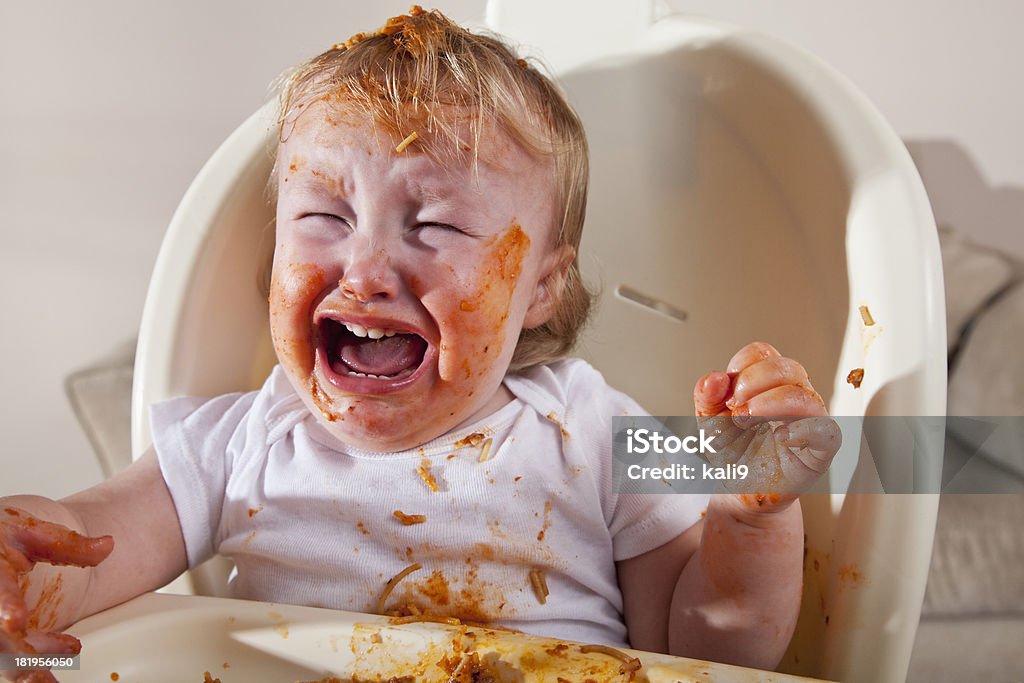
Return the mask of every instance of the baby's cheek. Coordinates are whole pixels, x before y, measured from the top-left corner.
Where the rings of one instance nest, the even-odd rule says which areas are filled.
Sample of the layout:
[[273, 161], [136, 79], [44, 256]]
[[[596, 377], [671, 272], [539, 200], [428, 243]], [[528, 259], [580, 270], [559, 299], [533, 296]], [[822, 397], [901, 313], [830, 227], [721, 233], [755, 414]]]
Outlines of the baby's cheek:
[[275, 264], [271, 285], [270, 304], [270, 318], [273, 343], [280, 362], [291, 372], [299, 372], [305, 378], [312, 374], [315, 356], [314, 336], [310, 314], [313, 302], [324, 287], [325, 275], [320, 267], [310, 264], [289, 264], [279, 267]]
[[[495, 239], [486, 254], [468, 295], [452, 300], [441, 322], [449, 333], [442, 338], [441, 349], [440, 375], [443, 380], [460, 384], [488, 374], [505, 349], [513, 297], [524, 259], [529, 249], [530, 239], [518, 224], [514, 224]], [[473, 389], [467, 389], [467, 394], [471, 396]], [[519, 337], [517, 329], [513, 338]]]

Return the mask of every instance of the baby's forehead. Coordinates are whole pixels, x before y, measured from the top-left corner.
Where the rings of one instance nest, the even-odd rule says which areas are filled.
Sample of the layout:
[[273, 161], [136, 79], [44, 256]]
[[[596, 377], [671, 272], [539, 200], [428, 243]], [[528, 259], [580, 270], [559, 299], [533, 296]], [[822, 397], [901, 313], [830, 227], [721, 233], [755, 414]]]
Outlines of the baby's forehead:
[[326, 164], [354, 151], [386, 158], [421, 158], [453, 171], [482, 168], [500, 172], [533, 173], [551, 165], [552, 157], [529, 151], [502, 126], [479, 115], [475, 108], [444, 105], [425, 107], [422, 116], [411, 116], [400, 126], [350, 104], [324, 98], [314, 102], [284, 119], [281, 125], [280, 162], [290, 161], [287, 157], [301, 149], [304, 155], [317, 157]]

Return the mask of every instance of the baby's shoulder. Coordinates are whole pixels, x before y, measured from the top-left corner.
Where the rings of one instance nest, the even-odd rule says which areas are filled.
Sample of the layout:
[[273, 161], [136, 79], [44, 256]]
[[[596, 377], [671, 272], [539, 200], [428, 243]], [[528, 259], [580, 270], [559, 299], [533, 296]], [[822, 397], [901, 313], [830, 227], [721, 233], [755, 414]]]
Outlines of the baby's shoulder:
[[588, 414], [593, 418], [610, 417], [614, 415], [631, 415], [646, 414], [643, 408], [631, 397], [609, 385], [602, 373], [588, 362], [580, 358], [567, 358], [550, 363], [531, 367], [506, 376], [506, 384], [512, 392], [527, 403], [536, 404], [538, 408], [550, 407], [566, 414]]

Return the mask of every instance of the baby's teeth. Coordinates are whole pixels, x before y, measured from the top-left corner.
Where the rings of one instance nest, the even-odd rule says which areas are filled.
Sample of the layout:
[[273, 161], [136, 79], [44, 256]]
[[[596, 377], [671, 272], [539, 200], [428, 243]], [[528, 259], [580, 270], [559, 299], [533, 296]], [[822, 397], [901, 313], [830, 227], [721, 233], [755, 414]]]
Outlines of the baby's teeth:
[[348, 371], [347, 375], [351, 376], [363, 378], [387, 379], [389, 377], [372, 374], [367, 374], [361, 373], [354, 371]]
[[365, 327], [361, 325], [353, 323], [345, 323], [345, 327], [356, 336], [361, 337], [368, 337], [375, 340], [386, 336], [389, 337], [396, 335], [396, 330], [372, 327]]

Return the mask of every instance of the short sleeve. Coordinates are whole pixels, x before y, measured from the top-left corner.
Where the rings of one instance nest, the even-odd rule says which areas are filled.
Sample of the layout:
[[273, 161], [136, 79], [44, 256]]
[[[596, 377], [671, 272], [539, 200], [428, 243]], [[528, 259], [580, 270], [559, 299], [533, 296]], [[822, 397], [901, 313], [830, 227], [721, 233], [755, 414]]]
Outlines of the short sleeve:
[[640, 416], [649, 414], [634, 399], [608, 385], [601, 373], [584, 361], [575, 359], [555, 365], [555, 372], [563, 377], [565, 382], [565, 403], [570, 422], [586, 428], [573, 431], [581, 436], [579, 445], [588, 452], [600, 454], [602, 506], [613, 545], [614, 561], [630, 559], [668, 543], [700, 520], [709, 502], [709, 495], [700, 493], [620, 493], [615, 490], [612, 474], [612, 418], [616, 416]]
[[699, 521], [709, 502], [710, 495], [701, 493], [682, 493], [648, 494], [634, 493], [618, 495], [611, 524], [609, 528], [613, 541], [613, 556], [616, 561], [626, 560], [643, 554], [668, 543]]
[[163, 477], [172, 497], [184, 538], [190, 567], [194, 567], [213, 556], [219, 543], [219, 531], [226, 487], [231, 474], [234, 455], [243, 451], [247, 440], [251, 440], [246, 425], [256, 393], [224, 395], [213, 399], [179, 398], [157, 404], [151, 408], [151, 421], [154, 446]]

